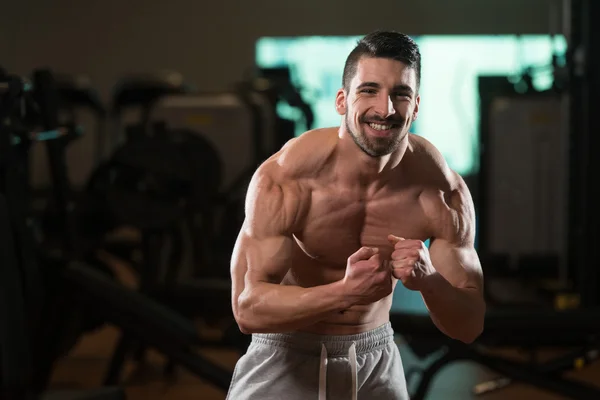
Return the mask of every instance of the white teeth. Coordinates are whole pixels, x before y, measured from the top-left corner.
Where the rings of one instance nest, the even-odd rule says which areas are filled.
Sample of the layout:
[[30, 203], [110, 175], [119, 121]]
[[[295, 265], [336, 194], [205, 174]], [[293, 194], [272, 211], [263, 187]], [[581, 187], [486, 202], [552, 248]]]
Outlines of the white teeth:
[[392, 125], [382, 125], [373, 123], [369, 123], [369, 126], [374, 129], [377, 130], [388, 130], [392, 128]]

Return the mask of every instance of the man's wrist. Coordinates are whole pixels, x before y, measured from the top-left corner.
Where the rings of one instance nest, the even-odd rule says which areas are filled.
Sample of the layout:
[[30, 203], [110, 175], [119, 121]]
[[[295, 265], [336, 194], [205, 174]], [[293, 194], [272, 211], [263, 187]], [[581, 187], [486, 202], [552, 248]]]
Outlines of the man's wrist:
[[329, 292], [336, 300], [336, 304], [338, 305], [339, 311], [343, 311], [349, 308], [354, 305], [354, 301], [353, 297], [349, 294], [345, 284], [344, 280], [342, 279], [331, 284], [329, 288]]

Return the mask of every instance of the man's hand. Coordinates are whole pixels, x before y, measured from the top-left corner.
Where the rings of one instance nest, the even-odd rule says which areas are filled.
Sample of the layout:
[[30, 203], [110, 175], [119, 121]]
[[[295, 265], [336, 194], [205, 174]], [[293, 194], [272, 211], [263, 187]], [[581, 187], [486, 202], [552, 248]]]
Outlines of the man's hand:
[[359, 304], [364, 305], [373, 303], [391, 294], [393, 289], [391, 276], [391, 272], [382, 261], [377, 248], [362, 247], [348, 258], [347, 263], [346, 273], [343, 281], [348, 295], [352, 304]]
[[425, 283], [425, 278], [436, 272], [430, 259], [429, 251], [423, 242], [419, 240], [409, 240], [392, 235], [388, 235], [388, 239], [394, 247], [394, 251], [391, 255], [390, 266], [394, 277], [402, 281], [403, 285], [408, 289], [417, 291], [421, 290]]

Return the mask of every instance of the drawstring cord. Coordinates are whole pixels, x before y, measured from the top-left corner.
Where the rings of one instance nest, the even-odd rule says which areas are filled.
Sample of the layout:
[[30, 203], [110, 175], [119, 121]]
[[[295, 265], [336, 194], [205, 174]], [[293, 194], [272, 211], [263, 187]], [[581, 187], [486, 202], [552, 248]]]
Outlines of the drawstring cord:
[[349, 349], [349, 357], [351, 370], [352, 384], [352, 400], [357, 400], [357, 364], [356, 347], [354, 342]]
[[326, 400], [326, 380], [327, 360], [327, 352], [326, 348], [324, 344], [322, 344], [320, 364], [319, 381], [319, 400]]
[[[327, 354], [327, 350], [324, 344], [322, 344], [320, 361], [319, 382], [319, 400], [326, 400], [326, 385], [327, 365], [328, 361]], [[349, 350], [349, 357], [351, 373], [352, 387], [352, 400], [357, 400], [357, 365], [356, 346], [353, 342]]]

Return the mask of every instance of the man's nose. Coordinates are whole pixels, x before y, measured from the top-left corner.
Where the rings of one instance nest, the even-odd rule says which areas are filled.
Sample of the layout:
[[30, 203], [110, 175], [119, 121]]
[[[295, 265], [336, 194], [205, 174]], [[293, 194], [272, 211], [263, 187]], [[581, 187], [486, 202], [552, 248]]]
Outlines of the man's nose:
[[377, 113], [381, 115], [384, 119], [396, 113], [393, 102], [391, 96], [382, 94], [377, 103]]

